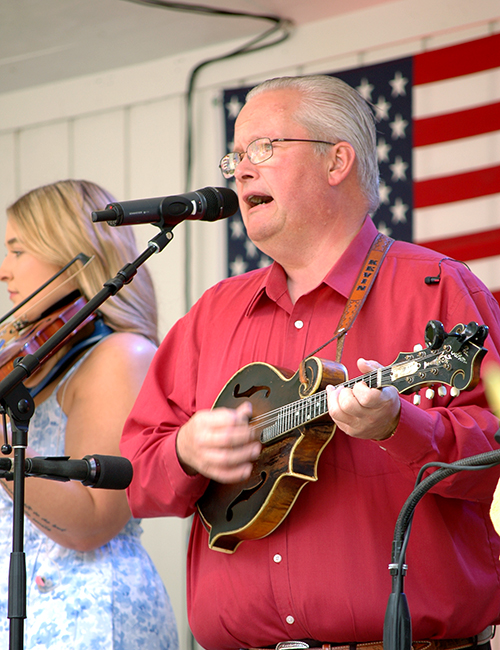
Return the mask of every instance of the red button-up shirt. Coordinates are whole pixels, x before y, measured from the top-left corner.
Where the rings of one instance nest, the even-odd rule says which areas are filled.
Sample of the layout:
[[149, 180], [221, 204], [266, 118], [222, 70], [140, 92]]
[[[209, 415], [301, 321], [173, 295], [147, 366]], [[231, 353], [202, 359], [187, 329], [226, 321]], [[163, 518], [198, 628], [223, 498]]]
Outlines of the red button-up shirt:
[[[208, 549], [208, 534], [195, 514], [187, 557], [187, 591], [190, 626], [199, 644], [210, 650], [256, 647], [290, 639], [311, 638], [327, 642], [362, 642], [382, 639], [385, 611], [391, 590], [390, 563], [394, 529], [398, 514], [413, 489], [419, 468], [429, 461], [449, 462], [497, 448], [494, 438], [499, 422], [488, 410], [482, 384], [455, 397], [422, 398], [421, 406], [413, 405], [411, 397], [402, 396], [401, 420], [394, 436], [380, 443], [350, 438], [338, 429], [317, 464], [319, 480], [305, 486], [284, 522], [266, 538], [243, 542], [233, 555]], [[368, 218], [359, 234], [319, 286], [293, 304], [288, 294], [285, 271], [278, 265], [223, 281], [206, 292], [189, 313], [174, 326], [160, 347], [124, 430], [122, 452], [134, 462], [134, 478], [128, 492], [134, 516], [191, 516], [208, 483], [204, 477], [185, 475], [175, 455], [176, 431], [197, 410], [211, 407], [225, 383], [243, 366], [257, 360], [295, 371], [301, 361], [332, 336], [377, 230]], [[475, 634], [500, 617], [500, 544], [489, 517], [489, 505], [499, 476], [496, 469], [477, 472], [461, 472], [437, 484], [417, 505], [406, 558], [409, 569], [405, 584], [415, 639], [464, 637]], [[355, 360], [362, 356], [390, 366], [401, 352], [412, 351], [414, 344], [423, 343], [426, 323], [438, 318], [449, 332], [457, 324], [473, 321], [490, 326], [487, 360], [500, 361], [499, 306], [485, 287], [464, 265], [412, 244], [395, 242], [387, 255], [368, 298], [346, 338], [342, 360], [352, 378], [359, 376]], [[334, 342], [317, 355], [335, 360]], [[425, 276], [437, 276], [442, 259], [439, 284], [425, 284]]]

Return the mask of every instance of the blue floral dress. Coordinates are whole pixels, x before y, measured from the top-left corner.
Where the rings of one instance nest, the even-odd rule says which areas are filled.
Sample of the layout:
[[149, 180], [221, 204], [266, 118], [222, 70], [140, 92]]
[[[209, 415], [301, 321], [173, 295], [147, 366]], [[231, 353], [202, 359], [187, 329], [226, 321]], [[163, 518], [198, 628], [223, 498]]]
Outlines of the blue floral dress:
[[[175, 619], [167, 593], [152, 562], [140, 541], [141, 529], [139, 520], [131, 519], [117, 536], [104, 546], [89, 552], [79, 552], [62, 547], [47, 537], [25, 517], [25, 538], [24, 545], [27, 573], [27, 618], [25, 622], [25, 649], [78, 650], [178, 650], [178, 637]], [[28, 442], [40, 456], [64, 456], [64, 433], [67, 419], [56, 399], [58, 388], [80, 364], [83, 359], [72, 367], [47, 400], [38, 406], [30, 423]], [[12, 500], [0, 486], [0, 648], [7, 650], [9, 646], [9, 621], [7, 615], [9, 561], [12, 548]]]

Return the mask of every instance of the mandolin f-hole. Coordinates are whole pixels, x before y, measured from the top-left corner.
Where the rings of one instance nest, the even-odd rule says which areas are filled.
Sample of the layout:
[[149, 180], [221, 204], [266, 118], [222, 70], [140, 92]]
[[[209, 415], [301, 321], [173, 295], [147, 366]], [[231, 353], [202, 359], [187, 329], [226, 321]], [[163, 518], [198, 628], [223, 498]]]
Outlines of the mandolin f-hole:
[[262, 486], [265, 482], [267, 478], [267, 472], [263, 470], [260, 474], [260, 480], [254, 485], [250, 487], [243, 489], [236, 497], [232, 502], [230, 502], [226, 510], [226, 521], [232, 521], [234, 515], [233, 510], [237, 505], [244, 502], [249, 500]]

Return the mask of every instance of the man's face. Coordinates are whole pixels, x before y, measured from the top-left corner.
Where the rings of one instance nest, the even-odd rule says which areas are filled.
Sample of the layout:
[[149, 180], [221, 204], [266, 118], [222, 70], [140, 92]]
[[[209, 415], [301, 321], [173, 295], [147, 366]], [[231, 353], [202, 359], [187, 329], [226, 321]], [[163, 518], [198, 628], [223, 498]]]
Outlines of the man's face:
[[[317, 237], [326, 221], [330, 221], [330, 186], [328, 180], [329, 156], [317, 154], [312, 143], [296, 142], [275, 142], [273, 146], [273, 154], [270, 159], [256, 165], [251, 163], [246, 154], [236, 168], [235, 175], [242, 216], [250, 239], [264, 252], [279, 261], [291, 249]], [[264, 92], [252, 99], [243, 107], [236, 121], [234, 151], [244, 152], [251, 141], [262, 137], [312, 139], [311, 134], [293, 119], [301, 97], [298, 91], [289, 88]]]

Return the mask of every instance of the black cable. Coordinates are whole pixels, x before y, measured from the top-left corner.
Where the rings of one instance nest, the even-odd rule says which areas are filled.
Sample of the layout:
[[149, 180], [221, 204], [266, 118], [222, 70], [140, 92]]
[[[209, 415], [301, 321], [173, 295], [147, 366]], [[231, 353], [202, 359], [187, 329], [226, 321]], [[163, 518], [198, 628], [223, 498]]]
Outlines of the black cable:
[[[488, 469], [492, 468], [500, 464], [500, 450], [495, 450], [459, 460], [454, 463], [430, 462], [421, 467], [417, 475], [416, 486], [401, 509], [396, 523], [393, 540], [392, 561], [389, 567], [392, 576], [393, 586], [392, 592], [389, 598], [384, 625], [384, 649], [389, 650], [411, 650], [412, 637], [411, 632], [411, 619], [408, 606], [403, 588], [404, 577], [407, 570], [405, 562], [406, 549], [408, 544], [413, 517], [416, 506], [423, 496], [438, 482], [462, 470], [473, 471]], [[431, 467], [438, 467], [436, 471], [422, 480], [423, 473]]]
[[177, 2], [171, 2], [167, 0], [126, 0], [140, 4], [149, 4], [166, 8], [188, 12], [203, 13], [211, 15], [223, 15], [245, 17], [266, 18], [270, 20], [278, 21], [282, 19], [274, 15], [269, 15], [253, 14], [246, 12], [242, 12], [217, 8], [203, 5], [189, 4]]
[[[125, 0], [137, 4], [155, 6], [180, 11], [205, 14], [213, 16], [240, 17], [271, 22], [272, 26], [243, 45], [228, 53], [202, 61], [193, 68], [189, 75], [188, 86], [186, 94], [186, 157], [185, 180], [185, 192], [190, 191], [191, 187], [193, 160], [193, 97], [196, 77], [205, 66], [241, 55], [259, 51], [278, 44], [286, 40], [290, 35], [293, 22], [278, 16], [269, 14], [257, 14], [223, 9], [207, 6], [174, 2], [167, 0]], [[185, 311], [189, 310], [191, 303], [190, 289], [191, 283], [190, 263], [191, 257], [191, 247], [190, 224], [186, 222], [185, 251]], [[283, 33], [270, 42], [261, 43], [279, 31]]]
[[[272, 14], [260, 14], [222, 9], [214, 7], [174, 2], [167, 0], [125, 0], [137, 4], [145, 4], [180, 11], [205, 14], [213, 16], [238, 17], [268, 21], [274, 24], [271, 27], [241, 46], [228, 53], [202, 61], [191, 70], [186, 95], [187, 128], [186, 137], [186, 159], [185, 192], [189, 191], [191, 184], [192, 162], [192, 100], [196, 78], [200, 71], [208, 65], [237, 56], [259, 51], [278, 44], [284, 41], [290, 36], [292, 21]], [[270, 42], [261, 43], [279, 31], [283, 32], [278, 37]]]
[[[185, 192], [189, 191], [191, 186], [193, 138], [192, 119], [192, 101], [197, 74], [205, 67], [213, 63], [241, 55], [259, 51], [278, 44], [285, 41], [290, 35], [293, 22], [275, 15], [251, 13], [220, 9], [208, 6], [192, 5], [164, 0], [125, 0], [138, 4], [147, 4], [167, 9], [206, 14], [215, 16], [238, 17], [270, 21], [274, 24], [269, 28], [243, 45], [228, 53], [201, 62], [192, 69], [189, 75], [188, 88], [186, 94], [186, 153]], [[186, 259], [185, 272], [186, 276], [185, 287], [185, 307], [187, 312], [192, 301], [189, 294], [190, 280], [190, 224], [186, 222]], [[282, 34], [272, 41], [266, 43], [262, 42], [281, 30]], [[191, 634], [191, 648], [194, 648], [194, 638]]]

